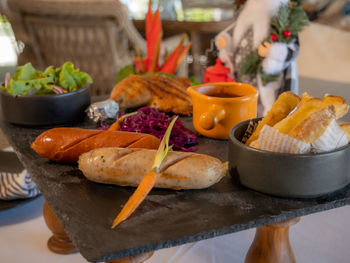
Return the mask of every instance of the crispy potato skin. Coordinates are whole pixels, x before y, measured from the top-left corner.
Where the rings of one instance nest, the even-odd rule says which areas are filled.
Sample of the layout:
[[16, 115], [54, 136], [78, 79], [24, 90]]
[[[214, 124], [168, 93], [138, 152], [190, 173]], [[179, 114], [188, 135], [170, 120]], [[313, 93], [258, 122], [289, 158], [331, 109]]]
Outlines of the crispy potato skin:
[[31, 146], [38, 154], [45, 158], [58, 162], [63, 162], [68, 163], [77, 162], [80, 155], [93, 149], [104, 147], [121, 147], [140, 148], [157, 149], [160, 143], [159, 139], [151, 135], [147, 134], [118, 131], [112, 131], [92, 130], [76, 128], [55, 128], [46, 131], [37, 137]]
[[257, 139], [260, 131], [263, 127], [265, 125], [273, 126], [277, 123], [283, 119], [297, 106], [300, 101], [300, 97], [291, 92], [283, 92], [278, 98], [270, 110], [267, 114], [259, 123], [256, 129], [249, 139], [247, 140], [246, 144], [250, 145], [251, 143]]
[[335, 106], [331, 105], [311, 114], [310, 116], [303, 121], [287, 134], [297, 139], [311, 144], [314, 141], [322, 135], [329, 125], [331, 121], [335, 119], [336, 115], [335, 112], [334, 107]]
[[341, 124], [340, 125], [341, 129], [343, 130], [347, 137], [350, 142], [350, 123], [343, 123]]
[[[115, 184], [123, 186], [137, 186], [145, 174], [150, 171], [156, 154], [156, 150], [140, 149], [104, 148], [100, 148], [81, 155], [79, 159], [79, 168], [88, 179], [99, 183], [110, 184]], [[199, 189], [206, 188], [218, 182], [227, 172], [227, 163], [223, 163], [218, 159], [208, 155], [192, 153], [176, 152], [169, 152], [160, 169], [160, 172], [156, 181], [155, 187], [161, 188], [180, 189]]]
[[297, 126], [308, 117], [308, 116], [322, 108], [322, 99], [313, 98], [308, 100], [299, 107], [299, 105], [297, 109], [297, 110], [273, 126], [273, 127], [277, 129], [282, 133], [283, 133], [287, 134]]
[[326, 95], [323, 100], [323, 107], [326, 107], [333, 104], [336, 116], [336, 119], [338, 119], [345, 115], [348, 111], [349, 109], [349, 105], [348, 105], [346, 100], [343, 97], [330, 95]]
[[[337, 119], [341, 118], [343, 116], [347, 113], [349, 109], [349, 105], [348, 105], [346, 100], [343, 97], [326, 94], [323, 99], [322, 102], [322, 108], [329, 107], [327, 106], [333, 105], [335, 110], [336, 118]], [[303, 92], [301, 101], [298, 106], [299, 107], [300, 107], [306, 102], [311, 99], [315, 98], [306, 92]]]

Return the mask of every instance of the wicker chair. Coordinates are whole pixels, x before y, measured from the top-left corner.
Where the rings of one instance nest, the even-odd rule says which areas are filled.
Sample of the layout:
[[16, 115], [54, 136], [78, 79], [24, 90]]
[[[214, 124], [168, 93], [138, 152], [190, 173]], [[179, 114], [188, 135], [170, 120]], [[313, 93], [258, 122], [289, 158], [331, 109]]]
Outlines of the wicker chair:
[[8, 0], [8, 5], [10, 9], [16, 16], [21, 18], [21, 22], [29, 38], [34, 52], [38, 67], [42, 69], [49, 65], [60, 66], [66, 61], [72, 61], [74, 65], [92, 76], [94, 82], [91, 88], [92, 95], [108, 95], [115, 84], [115, 76], [120, 68], [132, 62], [131, 50], [137, 47], [143, 52], [145, 51], [145, 41], [134, 27], [128, 16], [128, 9], [117, 0]]

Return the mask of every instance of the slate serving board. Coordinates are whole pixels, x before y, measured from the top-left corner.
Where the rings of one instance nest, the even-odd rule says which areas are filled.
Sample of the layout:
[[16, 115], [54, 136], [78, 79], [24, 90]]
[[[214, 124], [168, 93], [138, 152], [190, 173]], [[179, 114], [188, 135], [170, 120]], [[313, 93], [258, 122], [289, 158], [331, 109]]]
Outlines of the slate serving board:
[[[228, 176], [210, 189], [181, 191], [154, 189], [142, 204], [129, 219], [113, 230], [110, 227], [114, 218], [135, 189], [128, 187], [121, 187], [88, 182], [75, 165], [63, 165], [49, 161], [38, 156], [30, 147], [30, 143], [43, 131], [48, 128], [26, 128], [15, 126], [5, 122], [0, 122], [1, 127], [8, 140], [29, 172], [72, 240], [81, 253], [88, 261], [97, 262], [115, 259], [213, 237], [247, 229], [350, 204], [350, 186], [346, 187], [336, 194], [318, 199], [310, 199], [306, 200], [281, 198], [265, 195], [246, 188], [240, 185], [235, 177]], [[228, 142], [200, 137], [199, 141], [198, 152], [213, 155], [226, 162], [227, 158]], [[76, 123], [72, 126], [87, 127], [95, 127], [88, 119], [81, 123]], [[191, 119], [185, 119], [186, 126], [191, 126]]]

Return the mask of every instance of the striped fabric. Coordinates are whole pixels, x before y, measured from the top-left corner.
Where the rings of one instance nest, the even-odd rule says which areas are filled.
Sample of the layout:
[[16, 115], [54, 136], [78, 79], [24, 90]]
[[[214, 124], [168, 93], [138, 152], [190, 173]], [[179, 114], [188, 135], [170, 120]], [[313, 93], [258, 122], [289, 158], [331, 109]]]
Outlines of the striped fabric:
[[41, 193], [25, 169], [20, 173], [0, 172], [0, 199], [5, 200], [21, 199], [26, 198], [31, 198], [36, 196]]

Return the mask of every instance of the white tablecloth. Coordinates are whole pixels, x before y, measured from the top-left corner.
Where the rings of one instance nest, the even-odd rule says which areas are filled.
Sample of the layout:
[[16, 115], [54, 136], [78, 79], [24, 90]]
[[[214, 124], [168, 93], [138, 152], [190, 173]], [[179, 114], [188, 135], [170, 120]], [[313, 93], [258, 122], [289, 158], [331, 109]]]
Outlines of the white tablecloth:
[[[0, 263], [80, 263], [87, 262], [80, 254], [66, 255], [58, 255], [49, 251], [46, 245], [47, 240], [51, 235], [44, 221], [42, 214], [43, 198], [39, 198], [10, 210], [0, 211]], [[290, 238], [297, 262], [338, 263], [350, 263], [350, 207], [348, 206], [303, 217], [300, 222], [290, 229]], [[244, 262], [245, 255], [254, 237], [255, 229], [248, 230], [180, 246], [156, 251], [146, 263], [227, 263], [225, 262], [236, 263]]]

